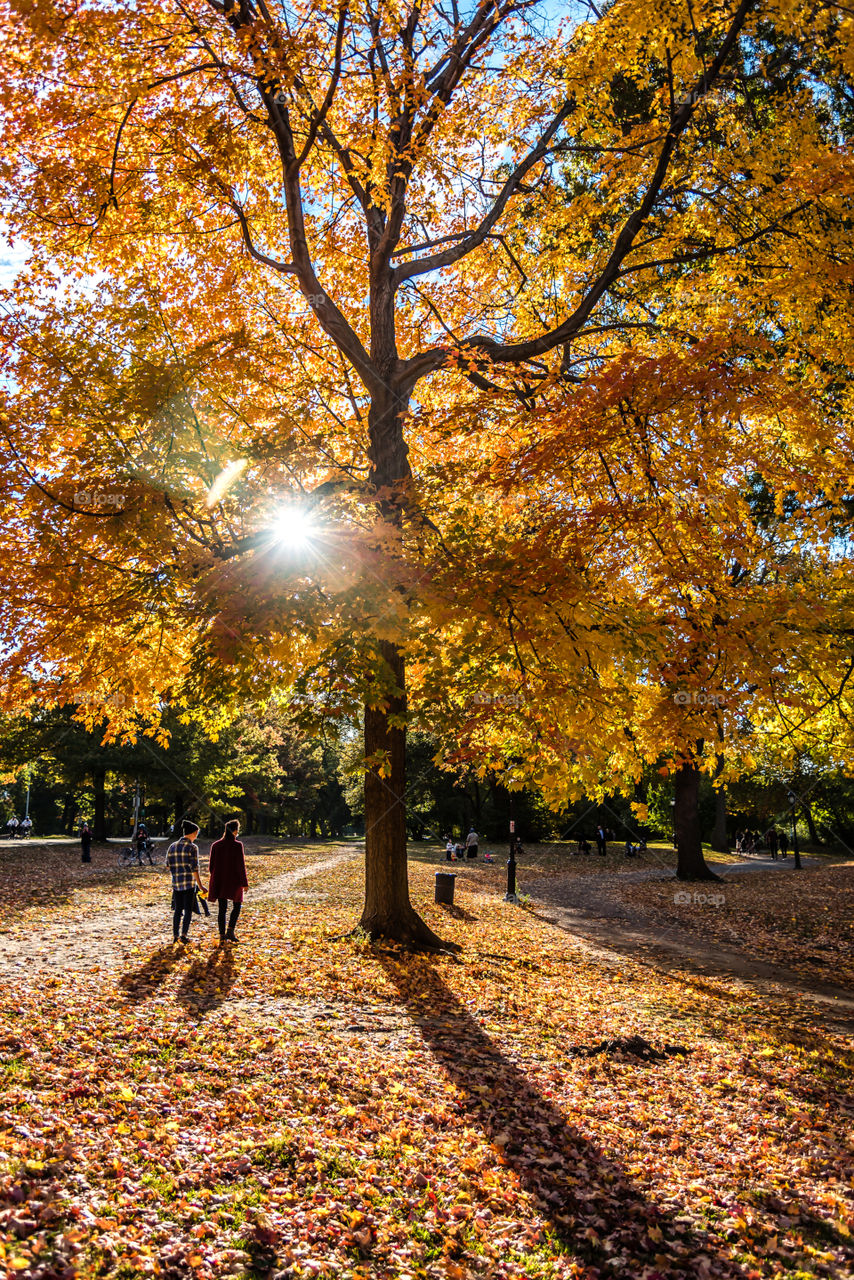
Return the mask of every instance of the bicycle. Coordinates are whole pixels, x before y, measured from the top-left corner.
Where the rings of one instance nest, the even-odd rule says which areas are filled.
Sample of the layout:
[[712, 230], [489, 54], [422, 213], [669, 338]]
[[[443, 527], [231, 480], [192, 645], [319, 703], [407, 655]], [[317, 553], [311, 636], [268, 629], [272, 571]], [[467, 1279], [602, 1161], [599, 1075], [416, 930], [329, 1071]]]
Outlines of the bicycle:
[[154, 865], [153, 853], [154, 849], [153, 842], [149, 839], [138, 849], [128, 846], [121, 850], [118, 856], [118, 866], [123, 867], [134, 865], [143, 866], [143, 856], [147, 856], [150, 865]]

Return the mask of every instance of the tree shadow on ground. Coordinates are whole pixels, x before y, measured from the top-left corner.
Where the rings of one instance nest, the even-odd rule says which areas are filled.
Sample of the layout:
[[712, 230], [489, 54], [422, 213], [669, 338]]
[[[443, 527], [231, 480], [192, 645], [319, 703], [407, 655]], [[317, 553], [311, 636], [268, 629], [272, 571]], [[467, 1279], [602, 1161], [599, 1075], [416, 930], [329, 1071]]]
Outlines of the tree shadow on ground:
[[[504, 1151], [500, 1161], [507, 1165], [533, 1199], [560, 1247], [573, 1256], [612, 1275], [640, 1274], [646, 1266], [650, 1273], [684, 1276], [710, 1266], [717, 1277], [745, 1277], [745, 1273], [734, 1259], [721, 1256], [720, 1242], [673, 1220], [679, 1208], [662, 1210], [629, 1178], [619, 1164], [573, 1126], [533, 1080], [510, 1061], [444, 981], [435, 961], [425, 956], [398, 961], [378, 951], [377, 957], [434, 1057], [453, 1080], [467, 1118]], [[638, 1070], [662, 1069], [639, 1066]]]
[[174, 946], [164, 945], [151, 955], [140, 968], [123, 975], [118, 984], [123, 993], [125, 1003], [131, 1004], [140, 1003], [150, 997], [158, 987], [166, 980], [179, 958], [179, 953]]
[[176, 994], [176, 1001], [190, 1014], [200, 1018], [219, 1007], [225, 1002], [236, 979], [236, 972], [231, 946], [219, 946], [204, 959], [200, 958], [193, 960], [183, 978]]

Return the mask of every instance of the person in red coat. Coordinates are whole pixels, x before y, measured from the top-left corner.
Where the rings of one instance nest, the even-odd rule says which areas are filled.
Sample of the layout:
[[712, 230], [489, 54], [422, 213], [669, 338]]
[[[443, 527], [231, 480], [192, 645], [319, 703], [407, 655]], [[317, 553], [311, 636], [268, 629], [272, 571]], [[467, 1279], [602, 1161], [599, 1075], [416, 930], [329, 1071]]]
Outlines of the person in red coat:
[[[238, 820], [232, 820], [226, 823], [223, 836], [212, 844], [210, 850], [210, 878], [208, 896], [209, 900], [218, 900], [218, 923], [221, 942], [227, 941], [236, 942], [235, 929], [243, 901], [244, 891], [248, 886], [243, 845], [237, 838], [240, 828]], [[226, 929], [226, 914], [230, 900], [232, 907]]]

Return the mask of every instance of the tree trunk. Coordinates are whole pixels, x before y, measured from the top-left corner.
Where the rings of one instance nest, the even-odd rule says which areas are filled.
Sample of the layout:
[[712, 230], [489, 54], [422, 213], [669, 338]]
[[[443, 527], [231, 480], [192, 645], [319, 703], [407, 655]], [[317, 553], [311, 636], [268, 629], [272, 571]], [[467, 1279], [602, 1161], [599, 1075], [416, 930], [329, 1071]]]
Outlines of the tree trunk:
[[367, 770], [365, 780], [365, 901], [360, 926], [373, 937], [384, 937], [418, 946], [439, 947], [443, 944], [412, 907], [409, 896], [405, 812], [405, 778], [406, 732], [402, 726], [390, 726], [390, 717], [403, 716], [406, 707], [404, 660], [398, 648], [390, 641], [378, 641], [378, 647], [381, 657], [390, 669], [400, 693], [390, 698], [385, 708], [366, 707], [364, 741], [366, 759], [379, 755], [384, 764], [382, 777], [377, 764]]
[[700, 774], [695, 764], [689, 759], [674, 773], [674, 835], [677, 851], [677, 879], [693, 881], [719, 879], [706, 864], [701, 843], [699, 813], [699, 790]]
[[94, 805], [93, 836], [96, 841], [104, 841], [106, 837], [105, 806], [105, 787], [106, 769], [98, 766], [93, 773]]
[[727, 822], [727, 795], [726, 788], [722, 787], [715, 790], [715, 817], [711, 843], [712, 851], [728, 853]]
[[[409, 896], [405, 807], [406, 731], [402, 724], [390, 725], [390, 719], [404, 716], [406, 709], [404, 657], [399, 647], [388, 639], [377, 639], [377, 651], [398, 691], [383, 707], [365, 706], [364, 738], [366, 759], [377, 756], [381, 762], [368, 767], [365, 778], [365, 900], [360, 926], [373, 937], [383, 937], [416, 946], [435, 948], [444, 945], [412, 907]], [[370, 481], [376, 497], [377, 512], [389, 530], [399, 530], [411, 476], [403, 425], [410, 393], [390, 376], [398, 363], [394, 333], [393, 290], [390, 285], [390, 273], [381, 271], [372, 285], [372, 354], [386, 383], [373, 389], [368, 419], [369, 435]]]
[[802, 808], [808, 827], [810, 835], [810, 842], [814, 845], [821, 845], [821, 840], [816, 829], [810, 805], [806, 803], [802, 803]]
[[64, 797], [62, 821], [62, 829], [66, 835], [74, 835], [75, 799], [74, 793], [66, 793]]
[[[715, 788], [715, 816], [711, 842], [712, 849], [716, 852], [728, 852], [727, 825], [727, 796], [726, 787]], [[716, 757], [716, 767], [712, 781], [715, 782], [722, 774], [725, 764], [725, 756], [719, 752]]]

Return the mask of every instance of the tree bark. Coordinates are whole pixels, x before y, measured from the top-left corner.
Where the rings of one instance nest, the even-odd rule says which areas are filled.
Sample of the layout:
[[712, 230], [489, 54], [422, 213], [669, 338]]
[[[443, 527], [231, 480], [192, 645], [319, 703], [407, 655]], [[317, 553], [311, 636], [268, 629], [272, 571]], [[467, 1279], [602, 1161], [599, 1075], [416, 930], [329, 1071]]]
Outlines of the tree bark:
[[[360, 925], [372, 938], [384, 937], [416, 947], [439, 948], [444, 944], [415, 911], [409, 898], [405, 799], [406, 731], [401, 723], [389, 723], [406, 715], [405, 662], [399, 646], [386, 639], [377, 639], [377, 651], [397, 691], [380, 707], [365, 706], [364, 742], [366, 759], [380, 760], [368, 768], [365, 779], [365, 900]], [[394, 383], [394, 371], [398, 363], [394, 334], [393, 295], [388, 292], [388, 281], [381, 276], [372, 283], [372, 352], [386, 385], [372, 391], [368, 422], [369, 432], [370, 481], [376, 496], [377, 513], [389, 528], [401, 529], [402, 507], [411, 475], [403, 424], [409, 397], [407, 389]]]
[[677, 852], [677, 879], [690, 881], [720, 879], [706, 864], [702, 850], [699, 815], [699, 771], [693, 761], [688, 760], [674, 773], [674, 835]]
[[409, 896], [406, 836], [405, 792], [406, 732], [402, 726], [389, 724], [390, 718], [404, 715], [406, 709], [404, 660], [399, 648], [389, 641], [378, 641], [378, 651], [391, 672], [399, 692], [390, 698], [384, 708], [367, 706], [365, 710], [364, 746], [367, 760], [378, 755], [384, 764], [369, 767], [365, 779], [365, 900], [360, 926], [372, 937], [385, 937], [415, 946], [438, 947], [444, 945], [412, 907]]
[[106, 769], [98, 766], [93, 773], [94, 806], [93, 833], [94, 839], [98, 841], [104, 841], [106, 837], [105, 804], [105, 787]]
[[76, 796], [72, 793], [66, 793], [64, 797], [62, 821], [62, 829], [65, 834], [71, 836], [74, 832], [75, 802]]

